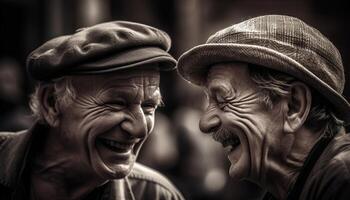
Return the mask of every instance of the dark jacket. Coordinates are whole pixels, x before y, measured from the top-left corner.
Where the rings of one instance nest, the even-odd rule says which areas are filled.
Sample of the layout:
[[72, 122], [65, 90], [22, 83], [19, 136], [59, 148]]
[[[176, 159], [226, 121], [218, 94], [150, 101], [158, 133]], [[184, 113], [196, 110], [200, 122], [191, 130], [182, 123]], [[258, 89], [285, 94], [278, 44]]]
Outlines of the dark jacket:
[[[12, 132], [0, 132], [0, 200], [17, 200], [28, 199], [27, 189], [23, 181], [24, 177], [29, 175], [25, 173], [26, 169], [26, 164], [30, 158], [29, 154], [33, 140], [34, 133], [38, 131], [38, 128], [33, 127], [30, 131]], [[180, 200], [184, 199], [178, 190], [163, 176], [157, 172], [140, 164], [135, 163], [134, 167], [129, 176], [123, 179], [109, 181], [108, 183], [99, 188], [94, 191], [98, 197], [92, 199], [107, 200], [137, 200], [141, 199], [146, 200]]]
[[350, 135], [348, 134], [344, 135], [344, 134], [334, 138], [331, 142], [330, 142], [317, 160], [310, 173], [304, 185], [302, 192], [300, 196], [300, 200], [350, 200]]
[[[306, 159], [295, 184], [290, 190], [287, 197], [287, 200], [350, 200], [350, 134], [345, 134], [343, 129], [342, 132], [333, 138], [323, 138], [315, 145]], [[264, 198], [264, 200], [273, 200], [277, 199], [268, 193]]]

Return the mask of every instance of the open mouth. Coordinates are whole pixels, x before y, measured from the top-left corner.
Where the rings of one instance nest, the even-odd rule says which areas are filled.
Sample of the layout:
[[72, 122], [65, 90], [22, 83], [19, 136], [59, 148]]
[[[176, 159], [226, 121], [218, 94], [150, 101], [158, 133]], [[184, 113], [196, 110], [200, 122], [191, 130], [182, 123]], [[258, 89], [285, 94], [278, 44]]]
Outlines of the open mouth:
[[223, 141], [222, 140], [222, 144], [226, 151], [229, 153], [235, 150], [241, 143], [238, 137], [236, 136], [231, 137], [233, 138], [229, 138]]
[[241, 143], [239, 137], [235, 134], [225, 129], [221, 129], [213, 135], [213, 139], [221, 143], [227, 152], [229, 153], [235, 150]]
[[129, 143], [125, 143], [117, 142], [117, 141], [104, 138], [99, 138], [98, 141], [99, 142], [104, 146], [110, 150], [117, 153], [126, 153], [132, 150], [134, 144]]

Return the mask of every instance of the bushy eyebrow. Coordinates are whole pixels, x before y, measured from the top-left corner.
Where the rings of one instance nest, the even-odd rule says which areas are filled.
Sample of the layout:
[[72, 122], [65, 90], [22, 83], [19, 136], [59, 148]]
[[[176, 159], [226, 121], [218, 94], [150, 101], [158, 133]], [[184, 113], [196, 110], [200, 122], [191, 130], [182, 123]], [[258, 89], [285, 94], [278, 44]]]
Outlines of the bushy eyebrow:
[[[134, 92], [137, 93], [138, 88], [133, 86], [127, 85], [123, 86], [121, 86], [117, 88], [113, 88], [106, 90], [100, 95], [104, 97], [104, 98], [113, 99], [111, 100], [121, 98], [125, 99], [130, 97], [133, 96], [133, 92], [132, 90], [136, 90]], [[157, 105], [163, 105], [162, 97], [160, 93], [159, 88], [155, 90], [154, 91], [154, 92], [144, 97], [145, 98], [142, 102], [143, 104], [146, 103], [152, 103]]]
[[207, 89], [207, 93], [211, 96], [212, 96], [218, 93], [225, 94], [223, 93], [228, 93], [230, 91], [230, 87], [229, 89], [225, 84], [213, 84], [215, 85], [209, 84], [211, 85], [208, 85]]
[[126, 85], [124, 86], [120, 86], [116, 88], [111, 88], [103, 91], [103, 92], [99, 94], [104, 97], [114, 99], [112, 98], [117, 98], [129, 96], [132, 92], [132, 90], [137, 90], [137, 88], [132, 86], [128, 86]]

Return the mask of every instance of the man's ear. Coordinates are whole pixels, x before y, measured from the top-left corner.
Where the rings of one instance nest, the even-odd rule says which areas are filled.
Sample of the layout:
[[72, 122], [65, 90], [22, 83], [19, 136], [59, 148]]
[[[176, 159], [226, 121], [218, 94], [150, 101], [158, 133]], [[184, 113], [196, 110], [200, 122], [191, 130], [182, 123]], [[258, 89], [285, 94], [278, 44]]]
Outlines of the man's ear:
[[287, 106], [286, 104], [287, 109], [284, 116], [284, 131], [287, 133], [293, 133], [297, 131], [304, 123], [306, 120], [310, 110], [312, 101], [312, 97], [311, 93], [310, 88], [303, 83], [301, 82], [296, 81], [291, 84], [290, 93], [288, 98], [287, 99]]
[[47, 87], [42, 87], [39, 91], [39, 96], [42, 110], [44, 119], [50, 126], [55, 127], [59, 124], [59, 113], [60, 113], [56, 95], [55, 94], [55, 90], [53, 86], [45, 86]]

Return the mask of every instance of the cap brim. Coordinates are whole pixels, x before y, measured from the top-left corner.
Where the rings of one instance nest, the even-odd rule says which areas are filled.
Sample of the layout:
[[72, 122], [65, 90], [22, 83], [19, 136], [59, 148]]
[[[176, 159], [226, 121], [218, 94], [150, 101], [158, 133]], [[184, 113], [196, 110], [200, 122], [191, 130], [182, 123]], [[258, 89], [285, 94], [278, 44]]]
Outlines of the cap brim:
[[87, 62], [76, 67], [70, 74], [97, 74], [109, 72], [131, 68], [134, 68], [140, 66], [145, 66], [146, 64], [157, 63], [157, 66], [160, 71], [168, 71], [176, 69], [176, 60], [172, 56], [162, 49], [157, 47], [141, 47], [143, 48], [132, 49], [107, 56], [102, 59], [95, 59], [97, 60]]
[[234, 61], [255, 64], [286, 73], [291, 75], [306, 83], [311, 87], [315, 89], [329, 101], [333, 106], [336, 112], [346, 124], [350, 124], [350, 105], [345, 98], [332, 88], [304, 67], [299, 63], [284, 54], [268, 48], [254, 45], [240, 44], [233, 44], [235, 43], [227, 44], [204, 44], [193, 48], [183, 54], [179, 59], [177, 68], [180, 74], [187, 80], [198, 85], [204, 85], [206, 78], [206, 74], [210, 67], [214, 64]]

